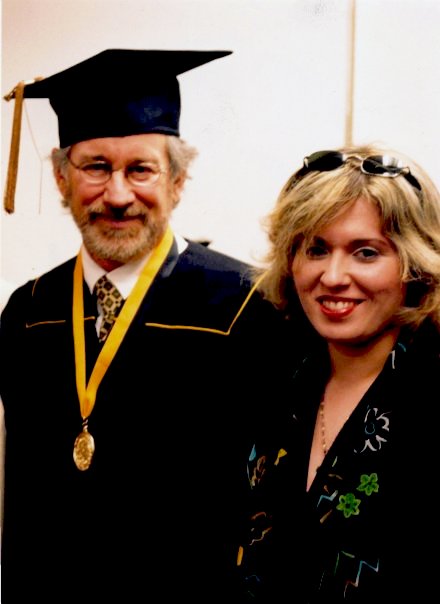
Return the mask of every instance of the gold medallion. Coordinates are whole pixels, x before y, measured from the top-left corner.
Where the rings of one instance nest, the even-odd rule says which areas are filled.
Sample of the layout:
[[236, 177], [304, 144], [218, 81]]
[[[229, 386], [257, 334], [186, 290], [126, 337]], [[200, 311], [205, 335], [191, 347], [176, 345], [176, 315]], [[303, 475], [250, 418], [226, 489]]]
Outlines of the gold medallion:
[[77, 437], [74, 444], [73, 457], [77, 468], [82, 471], [87, 470], [90, 466], [95, 449], [95, 445], [93, 437], [88, 431], [86, 425]]

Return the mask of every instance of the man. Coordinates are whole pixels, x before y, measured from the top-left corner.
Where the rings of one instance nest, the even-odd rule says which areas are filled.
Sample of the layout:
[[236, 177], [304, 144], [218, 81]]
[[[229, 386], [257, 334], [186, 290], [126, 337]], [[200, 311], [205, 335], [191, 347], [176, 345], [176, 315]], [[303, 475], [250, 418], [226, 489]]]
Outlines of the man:
[[5, 410], [6, 432], [5, 495], [2, 552], [2, 604], [33, 602], [172, 602], [182, 599], [205, 603], [228, 597], [235, 557], [236, 519], [250, 436], [243, 429], [259, 405], [250, 388], [269, 363], [278, 337], [279, 315], [252, 288], [249, 266], [173, 233], [168, 222], [178, 204], [195, 150], [179, 138], [180, 101], [178, 74], [231, 53], [227, 52], [115, 50], [111, 48], [51, 77], [21, 87], [24, 98], [48, 98], [58, 117], [60, 146], [52, 155], [56, 183], [84, 239], [79, 255], [19, 288], [12, 295], [2, 315], [3, 376], [1, 394]]

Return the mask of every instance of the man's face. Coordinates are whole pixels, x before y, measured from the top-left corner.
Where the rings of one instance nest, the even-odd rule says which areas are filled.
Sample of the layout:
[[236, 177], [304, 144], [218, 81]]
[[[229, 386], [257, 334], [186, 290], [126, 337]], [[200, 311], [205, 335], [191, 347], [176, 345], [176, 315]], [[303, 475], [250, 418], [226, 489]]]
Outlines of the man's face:
[[[141, 134], [123, 137], [93, 139], [75, 144], [71, 148], [67, 174], [56, 174], [57, 184], [71, 210], [74, 219], [81, 232], [84, 244], [93, 259], [108, 271], [129, 261], [138, 259], [153, 249], [164, 234], [172, 211], [179, 199], [183, 186], [183, 178], [171, 179], [165, 134]], [[145, 171], [150, 169], [160, 173], [153, 184], [142, 180]], [[92, 180], [95, 174], [107, 175], [108, 181]]]

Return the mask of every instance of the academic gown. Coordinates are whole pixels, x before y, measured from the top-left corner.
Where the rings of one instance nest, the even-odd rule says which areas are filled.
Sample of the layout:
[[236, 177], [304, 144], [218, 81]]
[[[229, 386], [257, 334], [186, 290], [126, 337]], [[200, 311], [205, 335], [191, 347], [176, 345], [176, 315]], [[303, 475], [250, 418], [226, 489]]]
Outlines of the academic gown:
[[[101, 382], [88, 426], [97, 447], [89, 470], [79, 471], [73, 462], [73, 445], [82, 425], [76, 385], [72, 319], [72, 305], [74, 258], [13, 292], [2, 316], [2, 394], [7, 432], [6, 447], [4, 526], [2, 545], [2, 604], [89, 602], [188, 602], [233, 601], [230, 596], [231, 569], [235, 563], [236, 523], [245, 464], [250, 441], [244, 419], [249, 416], [249, 407], [261, 404], [253, 386], [260, 372], [269, 368], [275, 346], [282, 345], [283, 320], [273, 307], [251, 291], [248, 265], [192, 242], [180, 256], [175, 243], [140, 307], [116, 355]], [[95, 301], [84, 283], [84, 318], [88, 377], [99, 351], [95, 325], [97, 314]]]
[[315, 350], [278, 385], [279, 404], [275, 414], [267, 408], [260, 434], [251, 450], [248, 471], [250, 491], [248, 496], [249, 532], [243, 537], [240, 570], [242, 576], [243, 602], [258, 604], [360, 604], [402, 602], [430, 602], [438, 579], [438, 543], [439, 526], [436, 488], [439, 462], [440, 388], [440, 334], [427, 321], [414, 335], [404, 330], [379, 375], [348, 418], [326, 455], [308, 492], [306, 488], [309, 455], [318, 408], [329, 370], [327, 352]]

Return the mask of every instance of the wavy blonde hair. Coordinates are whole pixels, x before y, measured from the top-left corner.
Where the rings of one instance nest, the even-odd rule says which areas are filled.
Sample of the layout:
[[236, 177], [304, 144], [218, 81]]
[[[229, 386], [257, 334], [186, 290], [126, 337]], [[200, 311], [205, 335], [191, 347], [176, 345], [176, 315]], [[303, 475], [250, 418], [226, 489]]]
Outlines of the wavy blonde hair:
[[[391, 149], [370, 144], [359, 146], [342, 147], [335, 150], [351, 156], [340, 168], [325, 172], [311, 171], [302, 176], [295, 172], [288, 180], [282, 189], [273, 210], [263, 221], [270, 243], [264, 266], [256, 271], [260, 292], [288, 315], [298, 306], [291, 269], [293, 258], [300, 244], [311, 240], [316, 233], [348, 207], [361, 197], [368, 199], [378, 210], [384, 234], [394, 245], [399, 255], [402, 282], [409, 284], [407, 298], [397, 318], [403, 324], [416, 328], [428, 317], [440, 328], [440, 193], [426, 172], [415, 162], [408, 157]], [[401, 159], [422, 187], [420, 192], [401, 175], [391, 178], [361, 173], [359, 158], [373, 155], [388, 155]]]

